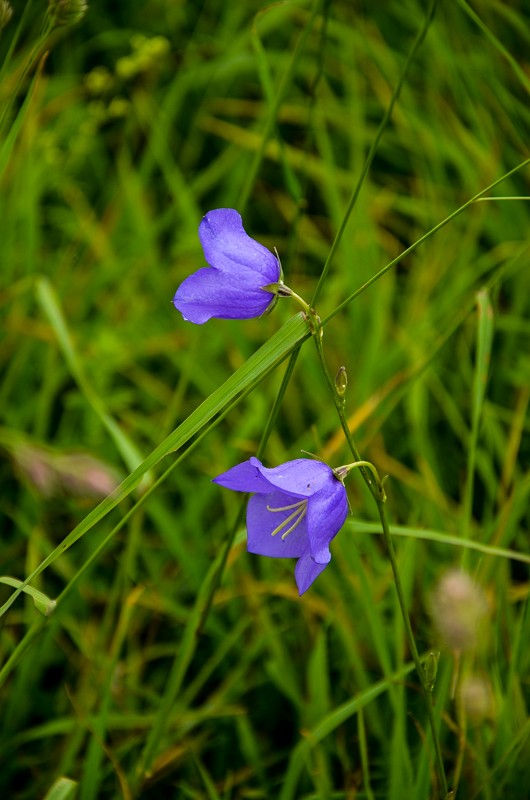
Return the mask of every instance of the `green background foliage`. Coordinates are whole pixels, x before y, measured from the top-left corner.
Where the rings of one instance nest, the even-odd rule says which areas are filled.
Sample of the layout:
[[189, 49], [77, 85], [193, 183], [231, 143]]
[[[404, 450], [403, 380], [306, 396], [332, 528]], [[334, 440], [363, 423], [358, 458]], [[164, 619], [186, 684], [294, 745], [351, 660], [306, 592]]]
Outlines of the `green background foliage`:
[[[170, 303], [178, 283], [205, 263], [196, 232], [202, 214], [215, 207], [236, 207], [249, 234], [280, 254], [287, 284], [310, 300], [338, 231], [346, 223], [320, 291], [316, 310], [326, 322], [323, 343], [330, 372], [347, 367], [346, 414], [362, 455], [387, 475], [388, 510], [418, 650], [441, 650], [433, 697], [448, 781], [463, 798], [517, 798], [530, 781], [528, 723], [530, 376], [529, 166], [520, 168], [414, 248], [415, 242], [528, 157], [530, 125], [530, 17], [526, 2], [446, 0], [438, 4], [423, 41], [407, 61], [428, 12], [419, 0], [381, 2], [191, 3], [166, 0], [111, 5], [94, 0], [78, 25], [57, 27], [42, 1], [13, 2], [14, 15], [0, 34], [0, 289], [2, 336], [0, 342], [0, 492], [2, 626], [0, 791], [8, 798], [157, 798], [431, 798], [439, 793], [427, 724], [372, 499], [356, 473], [347, 481], [352, 514], [332, 546], [333, 562], [304, 597], [298, 598], [290, 562], [247, 555], [240, 497], [209, 483], [212, 477], [256, 453], [282, 385], [290, 353], [302, 347], [263, 451], [269, 466], [311, 451], [336, 466], [351, 460], [306, 324], [288, 299], [262, 320], [185, 323]], [[438, 638], [430, 613], [430, 595], [445, 568], [465, 567], [483, 589], [488, 607], [478, 647], [461, 657]], [[463, 688], [470, 675], [488, 689], [482, 716], [465, 709]], [[388, 121], [384, 117], [404, 73], [403, 87]], [[361, 293], [359, 288], [396, 259], [395, 264]], [[373, 160], [361, 185], [363, 167], [374, 143]]]

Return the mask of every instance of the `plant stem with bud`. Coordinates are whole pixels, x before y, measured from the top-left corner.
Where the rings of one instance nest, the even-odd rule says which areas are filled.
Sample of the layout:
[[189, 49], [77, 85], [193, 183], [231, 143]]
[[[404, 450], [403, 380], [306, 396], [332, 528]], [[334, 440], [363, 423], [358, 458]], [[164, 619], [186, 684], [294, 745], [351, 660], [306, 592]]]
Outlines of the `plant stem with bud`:
[[317, 314], [312, 310], [311, 322], [318, 321], [318, 330], [313, 330], [316, 348], [323, 372], [330, 391], [349, 447], [356, 462], [349, 467], [359, 467], [361, 474], [373, 497], [378, 509], [385, 545], [393, 573], [396, 590], [409, 646], [421, 687], [433, 740], [436, 764], [440, 782], [441, 798], [447, 798], [448, 790], [439, 738], [435, 719], [431, 692], [415, 641], [399, 571], [396, 555], [393, 545], [386, 512], [384, 482], [380, 480], [375, 468], [361, 458], [348, 425], [344, 409], [344, 393], [339, 391], [328, 370], [324, 355], [322, 341], [322, 331]]

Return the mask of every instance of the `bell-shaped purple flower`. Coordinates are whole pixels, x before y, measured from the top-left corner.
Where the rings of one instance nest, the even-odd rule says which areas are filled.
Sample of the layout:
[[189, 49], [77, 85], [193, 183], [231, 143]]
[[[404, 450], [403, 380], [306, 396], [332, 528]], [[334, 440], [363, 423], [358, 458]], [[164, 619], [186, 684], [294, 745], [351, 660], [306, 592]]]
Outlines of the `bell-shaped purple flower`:
[[253, 457], [215, 478], [214, 482], [232, 490], [254, 493], [248, 504], [247, 512], [248, 552], [276, 558], [287, 557], [298, 559], [295, 570], [295, 577], [300, 595], [306, 591], [331, 560], [329, 545], [344, 523], [348, 510], [346, 490], [329, 466], [319, 461], [307, 459], [296, 459], [274, 468], [265, 468], [257, 458]]
[[217, 209], [206, 213], [199, 226], [199, 236], [208, 267], [200, 269], [184, 280], [177, 290], [173, 302], [185, 319], [197, 324], [202, 324], [211, 318], [242, 319], [257, 317], [264, 313], [274, 300], [275, 295], [260, 288], [279, 281], [281, 270], [278, 259], [265, 247], [246, 234], [240, 214], [235, 209]]

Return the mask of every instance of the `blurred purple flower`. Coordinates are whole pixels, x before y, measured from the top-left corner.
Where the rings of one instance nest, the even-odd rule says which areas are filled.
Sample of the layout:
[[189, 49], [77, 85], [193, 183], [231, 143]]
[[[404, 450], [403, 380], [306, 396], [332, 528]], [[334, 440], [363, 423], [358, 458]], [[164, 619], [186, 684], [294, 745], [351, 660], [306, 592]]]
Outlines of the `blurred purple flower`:
[[23, 441], [19, 441], [13, 436], [9, 447], [19, 472], [40, 495], [45, 498], [59, 497], [63, 494], [87, 499], [92, 498], [106, 497], [118, 486], [119, 478], [114, 469], [102, 461], [86, 453], [64, 453]]
[[184, 280], [177, 290], [173, 302], [185, 319], [199, 325], [213, 317], [225, 319], [243, 319], [257, 317], [264, 313], [276, 297], [272, 292], [263, 291], [262, 287], [279, 281], [281, 270], [279, 261], [268, 249], [247, 235], [244, 229], [240, 215], [235, 209], [217, 209], [206, 213], [199, 226], [199, 235], [208, 267], [200, 269]]
[[247, 511], [248, 552], [271, 557], [289, 557], [298, 559], [295, 570], [295, 577], [300, 595], [306, 591], [331, 560], [329, 545], [344, 523], [348, 510], [346, 490], [329, 466], [321, 462], [308, 459], [296, 459], [274, 468], [265, 468], [257, 458], [253, 457], [215, 478], [214, 482], [232, 490], [255, 493], [249, 500]]

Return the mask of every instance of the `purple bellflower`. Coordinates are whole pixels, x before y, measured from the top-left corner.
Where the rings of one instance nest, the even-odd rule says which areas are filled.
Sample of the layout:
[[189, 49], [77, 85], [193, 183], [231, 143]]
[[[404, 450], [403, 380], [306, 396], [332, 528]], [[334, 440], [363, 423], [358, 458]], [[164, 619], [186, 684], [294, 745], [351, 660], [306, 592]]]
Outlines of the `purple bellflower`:
[[245, 232], [240, 214], [235, 209], [217, 209], [209, 212], [203, 217], [199, 227], [199, 236], [208, 267], [202, 268], [185, 279], [176, 292], [173, 302], [185, 319], [196, 324], [202, 324], [211, 318], [232, 319], [245, 319], [261, 316], [275, 300], [274, 293], [261, 288], [280, 281], [281, 269], [278, 258], [265, 247], [253, 239]]
[[306, 591], [331, 560], [329, 545], [344, 523], [348, 512], [347, 494], [343, 484], [330, 467], [322, 462], [303, 458], [287, 462], [275, 468], [265, 468], [257, 458], [253, 457], [217, 477], [213, 481], [227, 488], [237, 491], [254, 493], [248, 504], [246, 517], [248, 537], [247, 549], [251, 553], [272, 557], [289, 557], [298, 559], [295, 569], [295, 577], [300, 596]]

